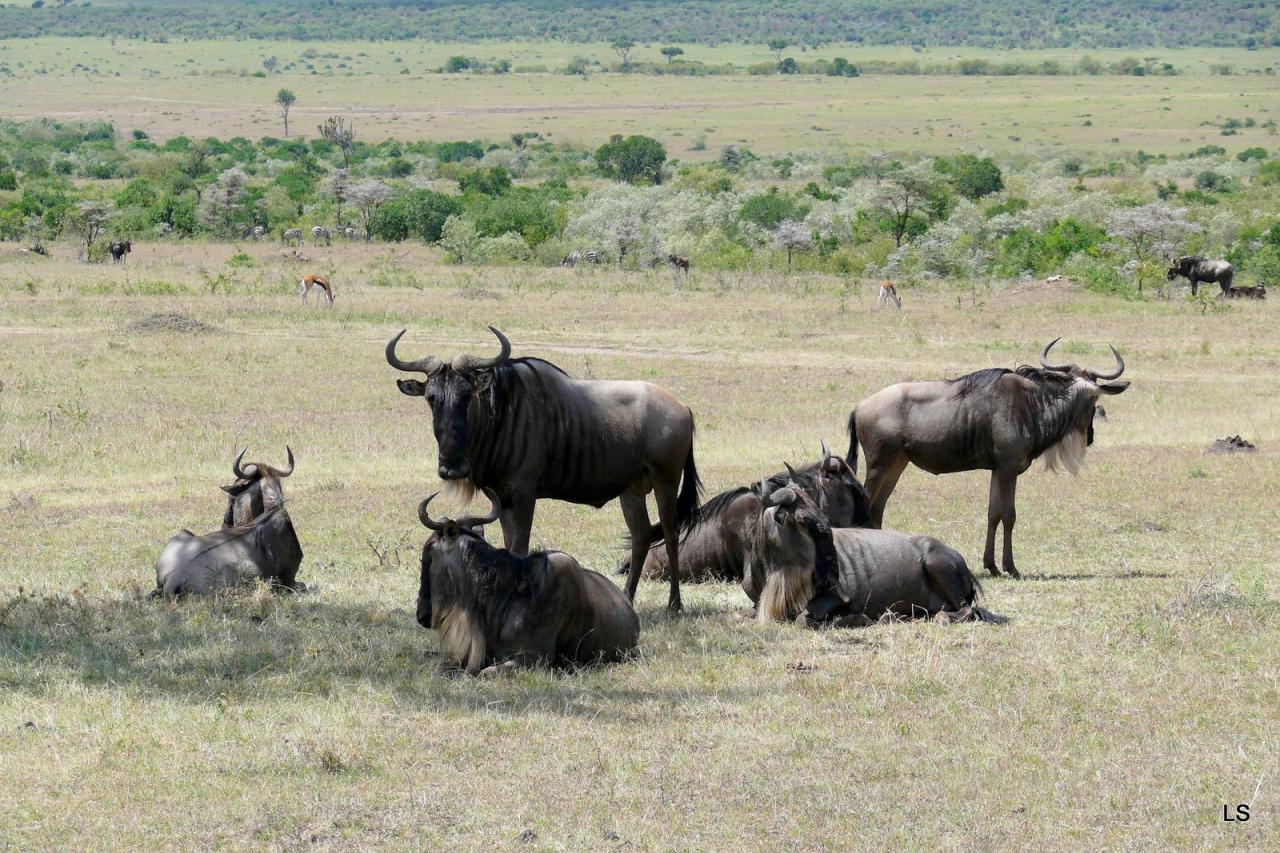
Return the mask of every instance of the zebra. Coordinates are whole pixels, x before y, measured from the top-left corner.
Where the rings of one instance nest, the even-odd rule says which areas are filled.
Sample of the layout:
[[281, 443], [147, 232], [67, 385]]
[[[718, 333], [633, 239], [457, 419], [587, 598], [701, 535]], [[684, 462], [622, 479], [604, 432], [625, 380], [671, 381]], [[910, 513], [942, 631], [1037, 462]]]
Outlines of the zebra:
[[283, 244], [291, 244], [301, 245], [302, 241], [302, 230], [299, 228], [292, 228], [282, 231], [281, 238]]
[[255, 225], [249, 230], [249, 236], [256, 242], [260, 241], [266, 233], [266, 228], [261, 225]]
[[331, 232], [326, 228], [318, 225], [312, 227], [311, 232], [313, 242], [313, 246], [319, 246], [322, 239], [326, 246], [331, 245]]
[[599, 253], [594, 250], [581, 251], [575, 250], [567, 254], [562, 261], [562, 266], [573, 268], [579, 263], [584, 262], [598, 265], [601, 261]]
[[353, 241], [357, 239], [357, 230], [353, 227], [347, 226], [342, 229], [342, 234], [345, 239], [349, 241]]

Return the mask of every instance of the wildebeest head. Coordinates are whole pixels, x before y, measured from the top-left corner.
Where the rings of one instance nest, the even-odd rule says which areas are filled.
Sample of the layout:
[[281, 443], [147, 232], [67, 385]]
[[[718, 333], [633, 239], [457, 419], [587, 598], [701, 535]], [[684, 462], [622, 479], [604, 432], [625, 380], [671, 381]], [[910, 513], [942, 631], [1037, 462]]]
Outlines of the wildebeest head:
[[[1062, 338], [1058, 337], [1047, 345], [1040, 355], [1040, 363], [1045, 371], [1074, 379], [1082, 395], [1081, 400], [1082, 404], [1074, 408], [1075, 416], [1079, 420], [1070, 424], [1068, 434], [1079, 434], [1085, 437], [1084, 446], [1091, 446], [1094, 440], [1094, 424], [1098, 398], [1102, 395], [1115, 395], [1123, 392], [1130, 386], [1129, 381], [1116, 381], [1125, 369], [1124, 360], [1112, 345], [1111, 347], [1116, 363], [1115, 369], [1108, 373], [1087, 369], [1073, 364], [1053, 365], [1047, 359], [1050, 350]], [[1061, 460], [1069, 470], [1074, 471], [1075, 461], [1064, 455]], [[1052, 455], [1046, 458], [1046, 463], [1051, 469], [1057, 460]], [[1068, 452], [1065, 443], [1061, 452]], [[1105, 420], [1105, 409], [1102, 416]]]
[[834, 588], [838, 581], [838, 560], [831, 531], [824, 514], [807, 491], [797, 485], [789, 484], [771, 492], [764, 498], [761, 512], [750, 538], [750, 560], [754, 565], [753, 571], [763, 573], [756, 616], [763, 621], [780, 621], [792, 619], [801, 612], [816, 593]]
[[233, 473], [237, 479], [233, 484], [221, 487], [228, 495], [228, 503], [223, 522], [223, 527], [245, 527], [264, 513], [284, 504], [284, 497], [280, 480], [291, 475], [294, 469], [294, 455], [287, 445], [288, 469], [284, 470], [259, 462], [252, 462], [246, 466], [241, 463], [248, 447], [242, 450], [233, 463]]
[[1204, 260], [1201, 256], [1184, 256], [1177, 259], [1167, 271], [1167, 279], [1171, 281], [1180, 276], [1189, 277], [1195, 266]]
[[821, 461], [796, 469], [784, 462], [787, 473], [765, 478], [751, 489], [765, 498], [772, 492], [789, 484], [804, 490], [833, 527], [865, 527], [870, 525], [869, 499], [863, 486], [846, 460], [831, 452], [825, 441], [821, 441]]
[[491, 489], [484, 489], [492, 505], [487, 516], [463, 516], [457, 519], [433, 520], [428, 513], [429, 504], [439, 493], [430, 494], [419, 506], [419, 521], [433, 533], [424, 545], [421, 561], [420, 587], [418, 596], [416, 618], [421, 627], [432, 628], [432, 598], [450, 602], [475, 602], [482, 591], [483, 580], [475, 569], [500, 552], [484, 540], [481, 527], [497, 520], [500, 509], [499, 499]]
[[473, 470], [468, 452], [471, 424], [471, 409], [473, 401], [492, 387], [495, 369], [510, 360], [511, 343], [498, 329], [489, 327], [500, 343], [500, 353], [495, 357], [484, 358], [462, 354], [448, 364], [433, 355], [412, 361], [403, 361], [396, 356], [396, 345], [405, 332], [401, 331], [386, 346], [385, 355], [389, 364], [400, 371], [425, 373], [426, 381], [402, 379], [397, 381], [398, 388], [404, 395], [425, 397], [432, 414], [433, 428], [438, 447], [438, 475], [446, 481], [468, 480]]

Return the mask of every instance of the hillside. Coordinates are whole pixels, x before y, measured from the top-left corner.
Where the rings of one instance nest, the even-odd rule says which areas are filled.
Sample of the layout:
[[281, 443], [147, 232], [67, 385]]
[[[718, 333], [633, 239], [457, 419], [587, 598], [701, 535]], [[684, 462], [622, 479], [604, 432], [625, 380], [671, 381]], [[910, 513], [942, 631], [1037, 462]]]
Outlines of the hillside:
[[292, 0], [213, 2], [202, 0], [149, 0], [119, 3], [108, 2], [0, 8], [0, 37], [75, 36], [114, 36], [153, 39], [204, 38], [373, 39], [451, 41], [549, 39], [580, 42], [628, 37], [641, 42], [757, 43], [780, 37], [804, 46], [833, 43], [949, 45], [995, 48], [1195, 46], [1246, 47], [1280, 45], [1275, 3], [1264, 0], [1223, 0], [1209, 5], [1199, 0], [1078, 0], [921, 0], [909, 4], [896, 0], [795, 0], [783, 7], [768, 0], [635, 0], [616, 4], [607, 0], [530, 0], [516, 4], [499, 0], [331, 0], [325, 4]]

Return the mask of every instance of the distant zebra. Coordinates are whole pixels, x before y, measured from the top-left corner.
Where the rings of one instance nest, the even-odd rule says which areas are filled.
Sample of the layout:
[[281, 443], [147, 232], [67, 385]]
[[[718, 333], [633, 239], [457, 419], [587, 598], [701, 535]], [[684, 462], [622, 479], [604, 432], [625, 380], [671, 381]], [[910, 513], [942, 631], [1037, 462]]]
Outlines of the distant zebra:
[[601, 260], [599, 253], [594, 250], [589, 250], [584, 252], [575, 250], [567, 254], [562, 261], [562, 266], [573, 268], [579, 263], [600, 264]]
[[319, 246], [322, 240], [325, 246], [331, 245], [331, 232], [326, 228], [318, 225], [312, 227], [311, 231], [313, 243], [313, 246]]
[[354, 227], [348, 226], [343, 228], [342, 233], [343, 236], [346, 240], [353, 241], [357, 239], [357, 231]]
[[283, 231], [281, 237], [282, 243], [300, 245], [302, 244], [302, 230], [299, 228], [291, 228]]
[[256, 225], [249, 229], [248, 236], [256, 242], [260, 241], [266, 235], [266, 228], [261, 225]]

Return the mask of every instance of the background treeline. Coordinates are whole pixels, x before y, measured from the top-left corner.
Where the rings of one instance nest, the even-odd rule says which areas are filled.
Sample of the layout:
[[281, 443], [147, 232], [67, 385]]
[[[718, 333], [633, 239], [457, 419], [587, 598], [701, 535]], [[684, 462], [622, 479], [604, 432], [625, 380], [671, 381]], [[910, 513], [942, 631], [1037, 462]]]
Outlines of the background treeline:
[[1245, 47], [1280, 45], [1280, 25], [1273, 0], [1161, 0], [1078, 0], [923, 0], [910, 4], [894, 0], [797, 0], [783, 5], [764, 0], [636, 0], [617, 3], [610, 0], [530, 0], [520, 3], [491, 0], [333, 0], [326, 2], [235, 0], [231, 2], [143, 2], [109, 5], [51, 0], [0, 6], [0, 30], [6, 37], [69, 36], [116, 36], [151, 39], [198, 38], [433, 40], [438, 41], [519, 40], [609, 41], [624, 36], [637, 40], [692, 43], [759, 42], [781, 37], [806, 46], [839, 43], [948, 45], [996, 48], [1175, 46], [1222, 46]]
[[594, 149], [550, 143], [535, 133], [518, 133], [500, 143], [477, 141], [363, 143], [335, 120], [327, 122], [330, 138], [174, 138], [158, 145], [138, 130], [123, 136], [106, 123], [0, 122], [0, 239], [19, 240], [38, 253], [54, 241], [73, 242], [88, 260], [102, 260], [112, 238], [250, 240], [260, 228], [272, 240], [293, 228], [327, 227], [341, 239], [435, 243], [452, 263], [555, 265], [570, 251], [596, 250], [604, 262], [629, 269], [652, 269], [673, 253], [691, 258], [695, 270], [812, 270], [852, 276], [889, 276], [904, 281], [976, 282], [1064, 273], [1094, 289], [1130, 296], [1169, 288], [1163, 274], [1169, 258], [1189, 252], [1227, 258], [1240, 267], [1239, 281], [1280, 285], [1280, 155], [1273, 142], [1274, 121], [1234, 120], [1231, 136], [1258, 134], [1233, 152], [1213, 144], [1173, 157], [1134, 153], [1122, 158], [1090, 160], [1030, 153], [995, 158], [964, 152], [937, 157], [879, 152], [797, 152], [768, 156], [729, 146], [710, 162], [686, 164], [671, 160], [661, 143], [644, 135], [614, 136]]

